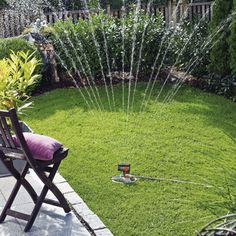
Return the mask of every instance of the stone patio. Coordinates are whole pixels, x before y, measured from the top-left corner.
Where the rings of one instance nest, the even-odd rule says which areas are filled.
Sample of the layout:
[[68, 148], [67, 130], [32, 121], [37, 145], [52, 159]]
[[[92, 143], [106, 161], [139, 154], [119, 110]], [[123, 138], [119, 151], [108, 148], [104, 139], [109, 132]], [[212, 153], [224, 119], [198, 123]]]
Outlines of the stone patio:
[[[55, 183], [70, 203], [73, 210], [68, 214], [64, 213], [63, 209], [46, 204], [43, 204], [39, 214], [30, 232], [24, 234], [24, 227], [26, 222], [9, 216], [8, 215], [4, 223], [0, 224], [0, 236], [20, 236], [25, 235], [36, 236], [40, 235], [41, 236], [47, 235], [54, 236], [73, 236], [71, 235], [88, 236], [94, 235], [103, 236], [112, 236], [112, 233], [106, 227], [98, 217], [98, 216], [93, 213], [84, 202], [74, 191], [62, 176], [58, 172], [55, 178]], [[13, 209], [30, 214], [34, 205], [28, 194], [22, 186], [13, 204]], [[15, 183], [15, 178], [11, 177], [6, 177], [0, 178], [0, 213]], [[33, 185], [38, 194], [42, 188], [42, 184], [32, 170], [27, 176], [27, 180]], [[54, 194], [49, 193], [47, 197], [55, 199]]]

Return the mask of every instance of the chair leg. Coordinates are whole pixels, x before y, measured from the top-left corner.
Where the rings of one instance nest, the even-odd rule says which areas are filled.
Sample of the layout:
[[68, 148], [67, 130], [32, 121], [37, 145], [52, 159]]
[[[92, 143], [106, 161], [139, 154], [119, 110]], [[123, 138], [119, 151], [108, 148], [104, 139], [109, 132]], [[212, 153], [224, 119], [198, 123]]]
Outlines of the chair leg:
[[25, 189], [28, 193], [32, 199], [34, 203], [36, 203], [38, 198], [38, 196], [34, 189], [33, 188], [26, 179], [22, 179], [22, 184]]
[[8, 209], [10, 209], [13, 202], [19, 190], [21, 185], [21, 181], [19, 180], [17, 180], [17, 181], [9, 198], [7, 201], [3, 210], [0, 217], [0, 223], [2, 223], [5, 219], [7, 215], [6, 213]]
[[[16, 179], [21, 181], [21, 183], [28, 193], [32, 199], [34, 203], [36, 202], [38, 197], [35, 191], [28, 181], [25, 179], [25, 175], [26, 175], [29, 169], [29, 165], [27, 163], [21, 173], [20, 174], [16, 168], [15, 168], [13, 163], [12, 161], [8, 161], [4, 159], [3, 158], [3, 163], [4, 163], [6, 167], [9, 171]], [[25, 173], [25, 174], [23, 177], [22, 174]]]
[[49, 190], [52, 191], [57, 198], [60, 203], [60, 205], [64, 210], [67, 213], [71, 211], [71, 210], [66, 200], [63, 195], [59, 190], [52, 182], [53, 179], [60, 164], [60, 162], [59, 162], [55, 164], [54, 165], [48, 177], [45, 176], [45, 173], [36, 171], [36, 173], [45, 185], [39, 197], [38, 198], [34, 208], [32, 212], [30, 220], [28, 221], [26, 226], [24, 230], [26, 232], [28, 232], [31, 228], [35, 220], [44, 201], [47, 193]]
[[55, 176], [56, 173], [61, 162], [56, 162], [58, 163], [55, 163], [50, 173], [49, 177], [46, 177], [44, 173], [38, 173], [38, 175], [41, 180], [48, 188], [54, 195], [57, 199], [59, 202], [61, 207], [64, 209], [65, 213], [69, 213], [71, 210], [71, 209], [63, 194], [61, 192], [55, 185], [52, 181]]
[[[20, 177], [19, 172], [17, 176], [17, 181], [9, 197], [9, 198], [6, 203], [0, 217], [0, 223], [2, 223], [5, 219], [7, 215], [7, 209], [8, 211], [11, 207], [13, 202], [22, 184], [22, 182], [21, 177], [23, 180], [26, 174], [27, 174], [28, 168], [29, 167], [25, 167], [23, 171], [22, 170], [22, 174]], [[13, 166], [13, 162], [12, 161], [8, 161], [4, 160], [4, 163], [9, 170], [10, 172], [15, 174], [15, 170]], [[16, 177], [15, 175], [14, 177]]]
[[48, 187], [46, 186], [45, 185], [39, 197], [31, 214], [30, 219], [27, 223], [25, 228], [24, 231], [27, 232], [30, 230], [37, 216], [42, 205], [43, 201], [45, 198], [48, 191]]

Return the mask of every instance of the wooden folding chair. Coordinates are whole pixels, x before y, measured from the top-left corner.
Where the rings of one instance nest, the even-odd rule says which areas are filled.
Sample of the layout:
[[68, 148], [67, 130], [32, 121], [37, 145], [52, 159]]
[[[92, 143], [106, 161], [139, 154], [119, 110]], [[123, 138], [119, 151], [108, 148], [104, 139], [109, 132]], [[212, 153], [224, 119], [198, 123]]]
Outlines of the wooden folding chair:
[[[0, 219], [0, 223], [4, 221], [7, 215], [11, 216], [27, 221], [26, 226], [24, 230], [26, 232], [30, 230], [34, 222], [41, 207], [42, 203], [45, 203], [60, 207], [62, 207], [66, 213], [70, 212], [70, 208], [66, 200], [63, 195], [57, 187], [52, 182], [55, 175], [62, 160], [66, 157], [68, 153], [68, 149], [64, 148], [59, 149], [54, 155], [53, 159], [49, 161], [43, 161], [34, 159], [28, 147], [22, 132], [15, 109], [12, 109], [8, 111], [0, 111], [0, 158], [4, 164], [11, 173], [17, 180], [15, 185], [11, 193], [1, 214]], [[29, 194], [35, 204], [31, 215], [26, 214], [12, 210], [11, 207], [14, 200], [21, 186], [23, 186]], [[32, 168], [40, 179], [43, 182], [44, 186], [39, 196], [36, 193], [32, 186], [25, 178], [29, 168]], [[26, 164], [21, 172], [17, 171], [13, 164], [13, 160], [17, 160], [15, 159], [25, 160]], [[58, 201], [53, 200], [45, 198], [47, 193], [50, 190], [54, 194]], [[20, 148], [16, 147], [13, 140], [11, 130], [13, 130], [19, 142]]]

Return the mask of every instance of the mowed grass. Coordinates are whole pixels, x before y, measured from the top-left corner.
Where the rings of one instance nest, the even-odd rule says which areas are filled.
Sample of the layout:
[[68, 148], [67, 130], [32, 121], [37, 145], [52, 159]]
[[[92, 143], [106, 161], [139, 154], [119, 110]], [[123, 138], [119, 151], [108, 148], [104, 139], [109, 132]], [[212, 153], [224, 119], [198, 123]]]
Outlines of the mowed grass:
[[[112, 101], [111, 89], [107, 88], [112, 102], [110, 110], [105, 87], [97, 87], [103, 105], [102, 112], [94, 108], [85, 89], [59, 89], [34, 98], [34, 108], [27, 112], [27, 116], [22, 117], [32, 128], [35, 132], [54, 137], [70, 148], [69, 156], [61, 165], [60, 172], [94, 212], [98, 215], [115, 236], [145, 235], [149, 236], [166, 235], [193, 235], [209, 221], [227, 213], [236, 211], [236, 144], [236, 104], [221, 97], [205, 93], [199, 90], [183, 87], [171, 103], [161, 103], [164, 97], [171, 87], [166, 88], [157, 103], [155, 99], [160, 90], [159, 86], [155, 87], [149, 102], [143, 111], [139, 112], [147, 83], [139, 83], [135, 94], [135, 98], [131, 112], [131, 105], [127, 116], [122, 104], [123, 90], [122, 85], [114, 86], [115, 107]], [[120, 163], [130, 163], [132, 174], [145, 176], [167, 178], [198, 183], [204, 185], [197, 185], [190, 183], [174, 183], [166, 181], [159, 182], [139, 180], [135, 185], [116, 184], [111, 181], [111, 176], [119, 174], [116, 166]], [[125, 111], [127, 107], [128, 89], [125, 85]], [[80, 92], [88, 99], [89, 109]], [[88, 88], [89, 93], [93, 99], [92, 91]]]

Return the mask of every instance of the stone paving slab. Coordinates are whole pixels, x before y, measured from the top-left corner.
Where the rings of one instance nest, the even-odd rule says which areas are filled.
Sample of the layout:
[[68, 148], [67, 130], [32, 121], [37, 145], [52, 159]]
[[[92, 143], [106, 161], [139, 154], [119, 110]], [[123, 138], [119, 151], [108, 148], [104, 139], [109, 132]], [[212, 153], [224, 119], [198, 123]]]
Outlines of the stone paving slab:
[[74, 205], [84, 203], [83, 199], [82, 198], [78, 196], [78, 194], [74, 192], [72, 192], [68, 193], [64, 194], [64, 195], [68, 201], [69, 201], [71, 205]]
[[[12, 177], [3, 177], [5, 178], [0, 178], [0, 188], [3, 195], [4, 199], [8, 199], [11, 192], [16, 182], [16, 180]], [[15, 205], [19, 205], [27, 203], [31, 203], [32, 201], [32, 200], [26, 191], [23, 187], [21, 187], [18, 194], [15, 199], [14, 204]], [[1, 202], [0, 205], [2, 205]]]
[[[75, 236], [79, 235], [84, 236], [91, 236], [91, 234], [79, 220], [73, 212], [66, 214], [64, 212], [61, 208], [53, 206], [47, 204], [43, 204], [32, 228], [29, 233], [24, 233], [24, 228], [27, 222], [7, 216], [5, 222], [0, 225], [0, 236], [40, 236], [44, 236], [48, 235], [57, 236]], [[16, 200], [11, 208], [27, 214], [31, 214], [34, 205], [24, 188], [21, 188]], [[0, 178], [0, 213], [14, 185], [15, 181], [12, 177], [7, 177], [3, 178]], [[41, 186], [31, 176], [27, 176], [31, 183], [34, 182], [34, 186], [39, 193]]]
[[90, 226], [94, 231], [100, 229], [105, 229], [106, 227], [97, 215], [93, 214], [90, 214], [83, 217], [83, 219], [87, 222], [88, 222]]
[[106, 228], [107, 229], [103, 229], [95, 230], [95, 232], [96, 236], [113, 236], [113, 235], [110, 230]]
[[1, 188], [0, 190], [0, 208], [3, 207], [4, 207], [5, 203], [5, 199], [1, 191]]
[[[72, 207], [73, 211], [68, 214], [64, 213], [63, 209], [46, 204], [43, 204], [39, 214], [30, 232], [26, 233], [23, 232], [26, 222], [9, 216], [8, 216], [3, 224], [0, 224], [0, 236], [19, 236], [24, 235], [36, 236], [40, 235], [61, 236], [72, 236], [76, 235], [81, 236], [111, 236], [113, 235], [110, 230], [106, 228], [106, 227], [96, 214], [93, 213], [86, 204], [71, 187], [63, 177], [58, 172], [53, 180], [56, 186], [61, 190], [65, 197]], [[22, 187], [13, 205], [13, 209], [30, 214], [34, 205], [27, 192]], [[7, 198], [10, 194], [15, 182], [14, 177], [7, 177], [3, 178], [0, 178], [0, 212]], [[43, 184], [32, 170], [31, 173], [27, 175], [27, 179], [34, 187], [36, 192], [38, 193], [42, 190]], [[48, 198], [55, 199], [55, 197], [50, 191], [47, 195]], [[82, 220], [83, 224], [79, 221]]]
[[56, 185], [63, 194], [70, 193], [74, 192], [74, 191], [71, 187], [67, 182], [62, 182], [64, 183], [60, 183], [56, 184]]
[[[91, 236], [91, 235], [78, 219], [73, 212], [65, 214], [63, 209], [49, 205], [43, 204], [39, 214], [30, 232], [22, 235], [38, 236], [45, 235], [53, 235], [57, 236], [72, 235]], [[30, 203], [32, 204], [27, 204], [16, 207], [16, 210], [25, 212], [29, 213], [32, 211], [34, 204]], [[20, 226], [22, 233], [26, 224], [25, 221], [17, 220]]]
[[88, 215], [92, 215], [93, 213], [88, 207], [84, 202], [84, 204], [82, 203], [74, 205], [73, 206], [74, 210], [76, 211], [78, 215], [79, 215], [83, 218]]

